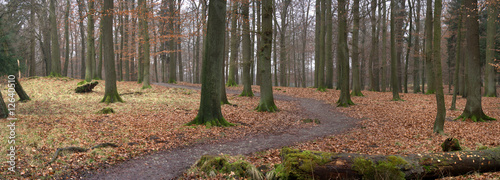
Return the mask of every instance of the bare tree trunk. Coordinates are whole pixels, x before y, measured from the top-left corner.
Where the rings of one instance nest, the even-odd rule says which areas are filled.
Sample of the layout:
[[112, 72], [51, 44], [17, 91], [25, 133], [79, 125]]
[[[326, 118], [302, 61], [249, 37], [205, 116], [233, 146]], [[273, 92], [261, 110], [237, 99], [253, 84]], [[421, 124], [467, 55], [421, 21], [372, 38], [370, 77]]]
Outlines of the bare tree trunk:
[[495, 79], [495, 72], [494, 68], [491, 64], [495, 63], [495, 43], [496, 25], [495, 20], [498, 20], [497, 9], [499, 2], [494, 0], [488, 0], [487, 3], [488, 4], [487, 9], [488, 13], [486, 39], [486, 53], [485, 76], [485, 97], [497, 97]]
[[86, 71], [86, 67], [85, 46], [85, 34], [83, 22], [84, 20], [83, 12], [85, 7], [82, 1], [83, 0], [77, 0], [78, 6], [78, 12], [80, 20], [79, 21], [80, 32], [81, 40], [81, 59], [80, 78], [84, 79], [85, 77]]
[[50, 0], [50, 17], [49, 15], [51, 30], [51, 45], [52, 53], [51, 58], [52, 56], [51, 65], [50, 76], [57, 76], [55, 77], [61, 76], [61, 66], [59, 40], [57, 24], [55, 8], [55, 0]]
[[352, 46], [352, 63], [353, 69], [352, 78], [353, 76], [352, 85], [352, 90], [351, 95], [354, 96], [363, 96], [362, 92], [361, 91], [360, 76], [360, 72], [359, 51], [359, 19], [360, 21], [359, 12], [359, 0], [354, 0], [353, 7], [353, 25]]
[[242, 3], [242, 12], [243, 26], [242, 45], [243, 71], [242, 76], [244, 88], [240, 96], [245, 96], [252, 97], [253, 93], [251, 87], [252, 82], [251, 81], [251, 75], [250, 73], [252, 61], [251, 60], [251, 54], [250, 56], [251, 50], [250, 32], [249, 21], [249, 0], [243, 0]]
[[104, 96], [101, 102], [109, 103], [120, 102], [124, 102], [119, 95], [117, 90], [116, 81], [115, 62], [114, 58], [113, 31], [112, 27], [113, 25], [113, 0], [104, 0], [103, 11], [109, 13], [103, 13], [102, 18], [103, 27], [102, 31], [103, 37], [103, 46], [105, 53], [104, 53], [105, 79], [105, 91]]

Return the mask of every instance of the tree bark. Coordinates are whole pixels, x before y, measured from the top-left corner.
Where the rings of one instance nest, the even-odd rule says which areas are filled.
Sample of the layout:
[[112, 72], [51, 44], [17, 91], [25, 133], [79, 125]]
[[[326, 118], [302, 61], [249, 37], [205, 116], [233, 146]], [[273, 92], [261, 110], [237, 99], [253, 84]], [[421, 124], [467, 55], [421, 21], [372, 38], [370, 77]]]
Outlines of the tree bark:
[[383, 5], [382, 6], [383, 15], [381, 25], [382, 23], [382, 59], [381, 72], [382, 70], [381, 77], [381, 91], [384, 92], [386, 91], [386, 84], [387, 60], [387, 49], [386, 51], [387, 43], [387, 27], [386, 23], [387, 19], [387, 13], [385, 0], [381, 0]]
[[337, 105], [343, 107], [347, 107], [354, 104], [350, 98], [349, 87], [349, 56], [347, 42], [347, 17], [346, 4], [347, 4], [346, 0], [338, 0], [338, 12], [339, 16], [338, 23], [338, 52], [337, 50], [338, 56], [338, 61], [340, 61], [340, 67], [341, 71], [340, 75], [340, 96], [338, 102], [337, 100]]
[[370, 90], [373, 91], [380, 91], [380, 87], [378, 81], [379, 81], [378, 76], [378, 60], [377, 62], [378, 56], [378, 49], [377, 51], [378, 42], [376, 24], [376, 14], [377, 0], [371, 0], [371, 26], [372, 34], [371, 32], [372, 38], [371, 42], [370, 63], [369, 69], [370, 77]]
[[490, 149], [477, 151], [460, 151], [439, 153], [419, 154], [413, 154], [401, 156], [397, 155], [374, 155], [352, 154], [337, 154], [324, 152], [308, 151], [302, 151], [286, 148], [282, 149], [281, 156], [284, 169], [283, 175], [291, 179], [434, 179], [446, 176], [454, 176], [466, 174], [473, 172], [489, 172], [498, 171], [500, 166], [500, 147]]
[[243, 0], [242, 3], [242, 13], [243, 25], [242, 50], [242, 54], [243, 68], [242, 77], [244, 88], [240, 96], [244, 96], [253, 97], [253, 93], [251, 87], [252, 82], [251, 79], [251, 75], [250, 73], [252, 61], [251, 60], [251, 45], [252, 45], [250, 41], [250, 27], [249, 22], [250, 24], [249, 13], [249, 0]]
[[432, 7], [432, 0], [427, 0], [426, 14], [425, 27], [425, 59], [426, 69], [427, 89], [426, 94], [434, 94], [435, 92], [435, 80], [433, 72], [434, 65], [432, 59], [432, 50], [433, 28]]
[[414, 56], [413, 61], [414, 59], [413, 72], [413, 92], [416, 93], [420, 92], [420, 79], [419, 75], [420, 63], [420, 56], [421, 58], [420, 49], [420, 16], [421, 4], [421, 0], [417, 0], [416, 11], [416, 22], [415, 20], [416, 26], [415, 34], [416, 36], [415, 41], [414, 52]]
[[57, 76], [61, 76], [61, 64], [60, 55], [59, 40], [57, 24], [55, 9], [55, 0], [50, 0], [50, 17], [49, 15], [51, 30], [51, 45], [52, 53], [51, 58], [52, 56], [50, 74], [48, 75], [59, 77]]
[[280, 68], [280, 86], [288, 86], [287, 77], [287, 66], [288, 60], [287, 60], [286, 39], [286, 34], [288, 23], [287, 25], [288, 8], [291, 2], [291, 0], [283, 0], [281, 16], [281, 21], [280, 42], [280, 64], [279, 62]]
[[361, 93], [360, 72], [359, 51], [359, 25], [360, 21], [359, 12], [359, 0], [354, 0], [353, 5], [353, 25], [352, 46], [352, 59], [353, 69], [352, 78], [353, 76], [352, 85], [352, 90], [351, 95], [354, 96], [363, 96], [362, 91]]
[[[176, 67], [177, 69], [176, 62], [176, 50], [175, 52], [176, 46], [176, 42], [175, 37], [172, 37], [169, 42], [170, 48], [169, 61], [169, 78], [168, 83], [176, 83], [176, 78], [177, 80], [176, 73]], [[174, 0], [170, 0], [168, 1], [169, 9], [169, 15], [170, 17], [169, 28], [168, 28], [171, 33], [172, 36], [176, 36], [174, 27], [175, 19], [174, 20], [175, 14], [175, 2]]]
[[124, 102], [121, 98], [118, 93], [116, 83], [116, 76], [114, 55], [113, 40], [113, 28], [112, 30], [113, 22], [113, 0], [104, 0], [103, 11], [104, 12], [102, 16], [103, 30], [102, 32], [103, 36], [104, 61], [105, 71], [105, 91], [104, 96], [101, 102], [109, 103], [120, 102]]
[[3, 96], [0, 90], [0, 118], [7, 118], [9, 113], [9, 111], [5, 102], [3, 98]]
[[238, 6], [239, 2], [233, 1], [231, 13], [231, 28], [230, 33], [231, 37], [230, 44], [231, 51], [230, 52], [230, 57], [229, 68], [228, 79], [226, 85], [230, 87], [233, 86], [237, 86], [236, 79], [238, 68], [238, 58], [240, 38], [239, 33], [237, 30], [238, 14]]
[[69, 58], [70, 60], [69, 51], [70, 53], [69, 48], [69, 18], [70, 2], [71, 1], [67, 0], [67, 3], [65, 15], [65, 42], [65, 58], [63, 71], [62, 75], [65, 76], [70, 77], [68, 76]]
[[35, 39], [36, 35], [35, 26], [35, 1], [33, 0], [30, 1], [31, 6], [30, 11], [30, 35], [30, 48], [29, 65], [29, 76], [36, 76], [36, 66], [35, 47]]
[[488, 0], [487, 3], [488, 18], [487, 18], [486, 41], [486, 53], [485, 76], [485, 97], [497, 97], [496, 89], [495, 76], [495, 71], [492, 65], [495, 60], [495, 43], [496, 25], [495, 20], [498, 20], [497, 11], [497, 7], [500, 2], [493, 0]]
[[195, 119], [188, 123], [188, 125], [195, 124], [202, 124], [208, 127], [215, 126], [227, 126], [232, 125], [223, 118], [221, 111], [221, 92], [220, 94], [223, 66], [224, 46], [221, 46], [225, 40], [224, 31], [225, 33], [226, 7], [226, 0], [210, 0], [208, 7], [208, 13], [207, 34], [204, 45], [204, 50], [202, 70], [202, 76], [201, 99], [199, 111]]
[[78, 12], [80, 20], [79, 19], [79, 24], [81, 40], [81, 59], [80, 78], [83, 79], [85, 78], [86, 72], [86, 67], [85, 46], [85, 34], [84, 27], [83, 23], [84, 19], [83, 13], [84, 9], [84, 5], [82, 1], [83, 0], [77, 0], [78, 6]]
[[393, 97], [392, 99], [393, 101], [397, 101], [401, 100], [399, 94], [399, 90], [397, 70], [397, 61], [396, 42], [396, 38], [395, 23], [396, 19], [395, 18], [396, 9], [395, 11], [396, 5], [395, 1], [391, 1], [391, 20], [390, 24], [391, 34], [390, 33], [391, 45], [391, 84]]
[[22, 101], [27, 101], [31, 100], [27, 93], [24, 90], [22, 86], [19, 81], [18, 77], [16, 75], [15, 79], [15, 83], [14, 81], [15, 86], [15, 90], [20, 99], [19, 101], [24, 102]]
[[142, 45], [143, 49], [143, 69], [144, 67], [143, 76], [143, 89], [150, 88], [151, 88], [149, 75], [150, 77], [150, 45], [149, 40], [148, 23], [148, 19], [149, 7], [148, 9], [146, 0], [139, 0], [139, 5], [141, 6], [140, 11], [140, 33], [142, 37], [142, 41], [144, 44]]
[[[88, 8], [87, 17], [88, 21], [87, 26], [87, 49], [86, 62], [85, 79], [88, 83], [89, 82], [96, 76], [94, 76], [95, 66], [95, 47], [94, 26], [94, 10], [95, 12], [94, 5], [94, 1], [89, 1], [88, 4]], [[112, 55], [114, 55], [114, 52], [111, 52]]]
[[479, 43], [479, 32], [478, 11], [477, 0], [465, 0], [466, 18], [466, 24], [467, 28], [466, 35], [467, 46], [466, 50], [468, 62], [468, 73], [467, 92], [467, 99], [466, 106], [462, 114], [457, 119], [461, 118], [466, 119], [471, 118], [473, 122], [479, 121], [492, 120], [496, 119], [489, 117], [483, 112], [481, 102], [481, 75]]
[[261, 96], [259, 104], [256, 109], [256, 110], [260, 112], [265, 111], [270, 112], [274, 112], [278, 110], [274, 102], [272, 87], [271, 70], [271, 52], [273, 32], [272, 28], [273, 8], [273, 0], [262, 0], [262, 28], [261, 41], [263, 44], [259, 50], [260, 58], [260, 71], [262, 79], [261, 80]]
[[456, 108], [456, 97], [460, 88], [459, 87], [459, 72], [462, 67], [461, 66], [460, 59], [462, 47], [462, 31], [463, 13], [463, 9], [464, 8], [460, 7], [460, 13], [458, 23], [456, 44], [455, 53], [456, 53], [455, 58], [455, 67], [454, 80], [454, 84], [452, 102], [450, 109], [451, 110], [455, 110]]
[[332, 50], [333, 42], [333, 24], [332, 20], [333, 16], [332, 11], [332, 2], [329, 0], [327, 0], [325, 5], [326, 9], [326, 14], [324, 20], [325, 25], [326, 23], [325, 36], [325, 66], [326, 70], [325, 77], [325, 87], [328, 88], [333, 89], [333, 74], [334, 70], [333, 63], [333, 54]]
[[435, 76], [436, 99], [437, 107], [437, 113], [434, 124], [433, 131], [435, 133], [443, 133], [445, 117], [446, 117], [446, 112], [444, 99], [443, 84], [442, 76], [441, 59], [441, 18], [442, 4], [441, 0], [435, 0], [434, 24], [433, 49], [434, 72], [433, 73]]

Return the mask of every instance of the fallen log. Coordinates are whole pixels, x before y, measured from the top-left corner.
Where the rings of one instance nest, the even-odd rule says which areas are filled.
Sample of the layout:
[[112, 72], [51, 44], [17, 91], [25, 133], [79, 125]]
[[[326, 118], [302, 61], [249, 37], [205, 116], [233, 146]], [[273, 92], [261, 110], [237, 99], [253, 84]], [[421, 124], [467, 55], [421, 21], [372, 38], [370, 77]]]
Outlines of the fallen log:
[[448, 176], [455, 176], [465, 174], [472, 172], [489, 172], [500, 171], [500, 147], [476, 151], [461, 151], [423, 154], [401, 155], [374, 155], [352, 154], [338, 154], [325, 152], [307, 151], [303, 151], [287, 148], [283, 148], [281, 154], [282, 162], [281, 167], [276, 167], [280, 170], [275, 174], [281, 179], [433, 179]]
[[78, 86], [75, 90], [76, 93], [85, 93], [90, 92], [92, 91], [94, 87], [98, 85], [98, 82], [97, 81], [93, 81], [93, 82], [85, 84], [81, 86]]

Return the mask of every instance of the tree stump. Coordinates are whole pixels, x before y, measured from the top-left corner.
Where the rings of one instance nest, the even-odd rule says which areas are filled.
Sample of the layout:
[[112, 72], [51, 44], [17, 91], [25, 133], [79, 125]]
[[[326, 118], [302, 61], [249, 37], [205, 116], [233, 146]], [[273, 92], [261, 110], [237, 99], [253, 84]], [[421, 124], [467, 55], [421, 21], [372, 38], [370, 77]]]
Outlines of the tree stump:
[[98, 85], [98, 82], [97, 81], [93, 81], [93, 82], [85, 84], [81, 86], [78, 86], [75, 90], [76, 93], [85, 93], [92, 92], [93, 88]]

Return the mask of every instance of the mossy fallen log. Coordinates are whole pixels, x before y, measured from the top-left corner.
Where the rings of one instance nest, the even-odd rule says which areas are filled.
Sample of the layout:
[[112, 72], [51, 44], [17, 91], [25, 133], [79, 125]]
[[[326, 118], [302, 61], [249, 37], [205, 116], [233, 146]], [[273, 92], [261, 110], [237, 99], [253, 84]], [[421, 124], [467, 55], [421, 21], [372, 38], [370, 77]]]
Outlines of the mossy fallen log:
[[373, 155], [351, 154], [338, 154], [322, 152], [308, 151], [303, 151], [287, 148], [283, 148], [281, 153], [282, 163], [276, 167], [273, 173], [275, 178], [269, 177], [269, 179], [375, 179], [433, 179], [448, 176], [454, 176], [466, 174], [473, 172], [489, 172], [500, 171], [500, 147], [476, 151], [461, 151], [437, 153], [404, 155], [403, 156], [395, 155]]
[[78, 86], [75, 90], [76, 93], [85, 93], [90, 92], [92, 91], [94, 87], [98, 85], [98, 82], [96, 81], [92, 81], [94, 82], [83, 84], [85, 85]]

